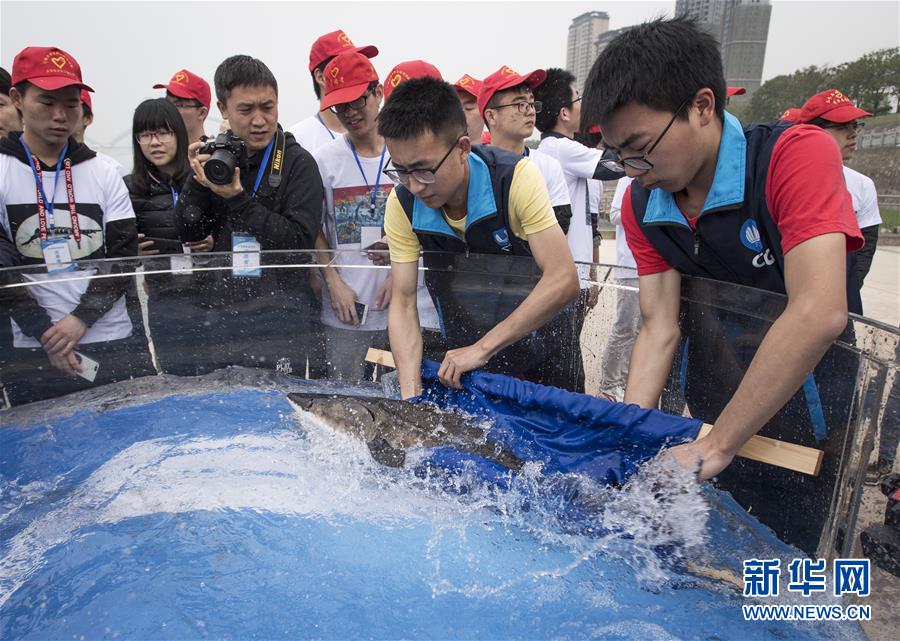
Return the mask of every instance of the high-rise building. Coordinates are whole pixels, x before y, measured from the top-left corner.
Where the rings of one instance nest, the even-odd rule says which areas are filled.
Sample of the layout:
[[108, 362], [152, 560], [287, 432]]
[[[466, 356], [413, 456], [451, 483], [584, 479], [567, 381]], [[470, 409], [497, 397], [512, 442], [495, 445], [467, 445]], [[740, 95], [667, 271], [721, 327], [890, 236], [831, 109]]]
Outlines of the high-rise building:
[[760, 87], [771, 12], [770, 0], [676, 0], [676, 15], [690, 17], [696, 20], [719, 41], [722, 61], [727, 85], [745, 87], [749, 95]]
[[609, 22], [609, 14], [599, 11], [592, 11], [580, 15], [573, 19], [568, 32], [566, 67], [576, 78], [576, 85], [580, 92], [596, 57], [596, 51], [595, 47], [597, 38], [608, 30]]
[[594, 50], [595, 58], [599, 56], [605, 49], [615, 38], [633, 28], [633, 26], [627, 26], [621, 28], [604, 32], [598, 37], [595, 43]]

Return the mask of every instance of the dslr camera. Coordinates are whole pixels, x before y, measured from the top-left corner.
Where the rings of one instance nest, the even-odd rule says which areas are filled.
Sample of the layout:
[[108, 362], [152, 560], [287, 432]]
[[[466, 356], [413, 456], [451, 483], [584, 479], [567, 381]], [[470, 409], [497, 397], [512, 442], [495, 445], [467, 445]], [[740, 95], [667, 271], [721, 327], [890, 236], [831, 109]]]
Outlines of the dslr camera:
[[247, 154], [245, 142], [230, 130], [219, 134], [212, 140], [208, 140], [200, 148], [198, 153], [212, 155], [204, 166], [204, 173], [207, 180], [214, 184], [221, 185], [231, 184], [236, 167], [245, 168], [247, 161]]

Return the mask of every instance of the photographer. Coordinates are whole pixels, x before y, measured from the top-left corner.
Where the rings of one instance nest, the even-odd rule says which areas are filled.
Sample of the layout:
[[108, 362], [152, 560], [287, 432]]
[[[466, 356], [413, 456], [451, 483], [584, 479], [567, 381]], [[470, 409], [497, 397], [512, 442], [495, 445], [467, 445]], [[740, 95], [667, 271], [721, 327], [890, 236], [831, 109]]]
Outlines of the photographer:
[[[293, 270], [261, 270], [260, 250], [311, 250], [322, 219], [323, 186], [314, 158], [278, 125], [278, 83], [264, 62], [241, 54], [226, 59], [216, 70], [214, 81], [218, 108], [233, 128], [204, 148], [215, 147], [213, 154], [201, 153], [204, 143], [193, 143], [187, 148], [193, 176], [185, 183], [176, 207], [176, 225], [182, 242], [196, 242], [212, 234], [214, 241], [213, 252], [232, 252], [232, 270], [215, 273], [220, 274], [201, 296], [210, 309], [209, 327], [222, 333], [221, 340], [209, 342], [220, 346], [220, 353], [212, 356], [215, 365], [238, 364], [274, 366], [278, 360], [288, 358], [295, 369], [305, 357], [305, 344], [295, 330], [317, 320], [310, 311], [309, 284]], [[291, 254], [283, 259], [296, 262], [299, 257]]]

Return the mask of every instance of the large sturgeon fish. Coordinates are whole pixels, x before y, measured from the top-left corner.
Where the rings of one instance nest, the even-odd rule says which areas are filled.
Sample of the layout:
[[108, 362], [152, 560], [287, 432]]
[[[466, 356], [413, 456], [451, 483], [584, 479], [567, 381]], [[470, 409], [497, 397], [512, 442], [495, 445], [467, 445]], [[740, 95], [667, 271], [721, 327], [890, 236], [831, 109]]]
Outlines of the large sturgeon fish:
[[345, 395], [290, 393], [287, 400], [296, 408], [312, 414], [331, 427], [345, 432], [364, 441], [376, 461], [389, 467], [402, 467], [409, 448], [445, 446], [476, 454], [514, 471], [519, 471], [525, 463], [503, 445], [488, 438], [485, 431], [458, 414], [442, 410], [431, 404], [414, 404], [404, 401], [380, 398], [368, 398]]

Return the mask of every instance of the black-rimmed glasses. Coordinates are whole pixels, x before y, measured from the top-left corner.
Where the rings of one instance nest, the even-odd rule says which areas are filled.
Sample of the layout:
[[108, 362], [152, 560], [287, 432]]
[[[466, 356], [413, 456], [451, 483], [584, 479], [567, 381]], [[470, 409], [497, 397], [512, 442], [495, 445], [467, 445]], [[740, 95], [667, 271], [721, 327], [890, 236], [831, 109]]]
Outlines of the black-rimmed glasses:
[[443, 157], [433, 168], [427, 169], [415, 169], [409, 170], [401, 168], [387, 169], [382, 172], [393, 181], [408, 186], [410, 182], [410, 177], [414, 178], [417, 182], [424, 184], [433, 184], [436, 179], [436, 173], [457, 146], [462, 137], [468, 134], [463, 133], [459, 136]]
[[155, 131], [141, 132], [135, 136], [136, 140], [139, 144], [144, 146], [149, 145], [154, 137], [161, 143], [167, 143], [174, 139], [175, 133], [170, 130], [161, 130]]
[[368, 91], [358, 98], [352, 101], [335, 105], [329, 108], [334, 114], [342, 114], [350, 110], [358, 111], [365, 107], [368, 97], [373, 94], [369, 91]]
[[487, 108], [494, 109], [499, 109], [507, 107], [517, 107], [519, 113], [523, 115], [527, 114], [530, 109], [533, 109], [535, 113], [540, 113], [542, 109], [542, 101], [535, 101], [529, 102], [519, 101], [521, 102], [516, 102], [498, 105]]
[[675, 111], [672, 118], [659, 136], [646, 152], [639, 156], [635, 156], [624, 158], [601, 160], [599, 164], [608, 169], [620, 173], [624, 172], [626, 166], [639, 171], [644, 172], [649, 171], [655, 167], [647, 158], [653, 151], [663, 138], [675, 122], [679, 114], [684, 107], [691, 101], [686, 99]]
[[177, 109], [198, 109], [204, 106], [200, 103], [196, 101], [176, 100], [169, 100]]

